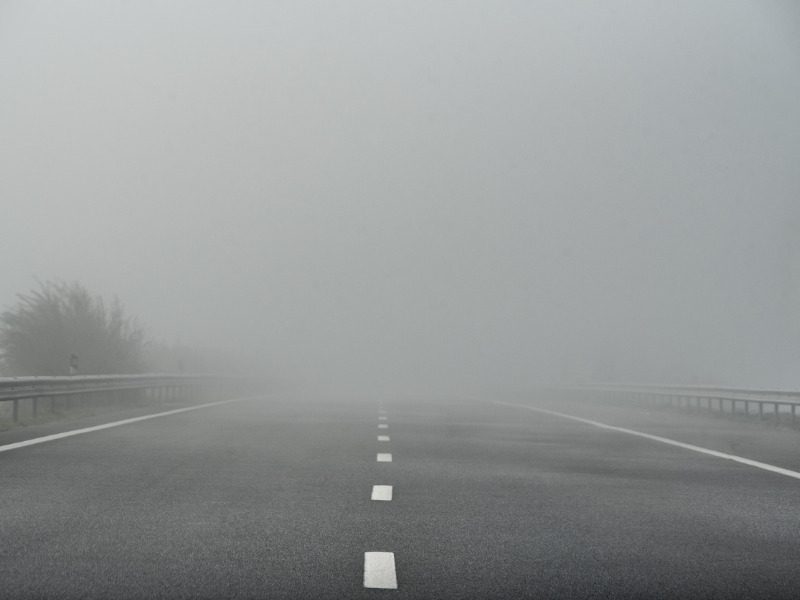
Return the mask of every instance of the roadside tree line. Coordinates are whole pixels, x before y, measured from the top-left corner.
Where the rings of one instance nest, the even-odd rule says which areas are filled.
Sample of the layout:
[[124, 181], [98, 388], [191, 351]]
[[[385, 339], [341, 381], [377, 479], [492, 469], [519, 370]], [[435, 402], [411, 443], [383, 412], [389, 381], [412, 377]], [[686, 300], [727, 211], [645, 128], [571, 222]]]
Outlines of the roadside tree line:
[[0, 313], [0, 375], [10, 376], [33, 375], [64, 375], [73, 372], [88, 374], [128, 374], [146, 372], [209, 371], [209, 366], [201, 354], [185, 347], [170, 345], [148, 339], [142, 326], [136, 319], [127, 315], [121, 302], [116, 297], [108, 304], [99, 295], [94, 295], [78, 282], [48, 282], [40, 284], [38, 288], [17, 296], [16, 304]]

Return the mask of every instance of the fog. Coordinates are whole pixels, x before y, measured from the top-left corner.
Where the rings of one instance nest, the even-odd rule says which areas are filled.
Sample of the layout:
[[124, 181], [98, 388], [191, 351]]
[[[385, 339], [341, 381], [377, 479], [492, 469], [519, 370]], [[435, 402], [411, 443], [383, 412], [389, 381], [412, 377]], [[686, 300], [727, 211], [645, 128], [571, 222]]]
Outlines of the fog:
[[103, 296], [117, 295], [154, 338], [226, 351], [247, 368], [280, 380], [329, 390], [404, 393], [523, 389], [541, 382], [610, 380], [800, 387], [800, 49], [800, 11], [794, 2], [355, 2], [98, 2], [0, 3], [0, 305], [7, 306], [39, 280], [77, 280]]

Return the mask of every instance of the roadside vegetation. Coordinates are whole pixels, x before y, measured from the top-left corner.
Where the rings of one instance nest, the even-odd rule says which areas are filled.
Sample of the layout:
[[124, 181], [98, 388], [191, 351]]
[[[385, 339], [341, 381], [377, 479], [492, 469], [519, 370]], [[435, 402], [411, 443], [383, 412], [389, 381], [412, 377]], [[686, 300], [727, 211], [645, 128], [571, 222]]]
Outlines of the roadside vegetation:
[[74, 374], [131, 374], [147, 372], [217, 372], [231, 369], [233, 363], [215, 353], [178, 344], [169, 344], [148, 338], [143, 327], [135, 317], [130, 316], [118, 297], [107, 302], [100, 296], [92, 293], [79, 282], [59, 282], [47, 281], [30, 291], [18, 295], [15, 304], [0, 313], [0, 376], [56, 376]]
[[[180, 344], [169, 344], [148, 338], [143, 327], [136, 318], [129, 315], [117, 297], [109, 303], [77, 282], [64, 283], [47, 281], [27, 293], [19, 294], [15, 304], [0, 313], [0, 377], [15, 376], [49, 376], [153, 373], [215, 373], [236, 371], [236, 365], [227, 356], [207, 350], [199, 350]], [[13, 421], [11, 402], [0, 402], [0, 431], [41, 424], [56, 420], [89, 417], [108, 411], [134, 410], [150, 400], [144, 395], [129, 398], [121, 403], [109, 397], [58, 398], [41, 402], [38, 411], [34, 411], [30, 399], [19, 405], [18, 420]]]
[[127, 316], [121, 302], [116, 298], [107, 306], [101, 296], [92, 295], [81, 283], [45, 282], [39, 288], [17, 296], [17, 305], [0, 314], [0, 347], [4, 369], [7, 375], [70, 375], [70, 366], [76, 372], [98, 374], [143, 372], [145, 364], [144, 355], [145, 337], [143, 328], [133, 319]]

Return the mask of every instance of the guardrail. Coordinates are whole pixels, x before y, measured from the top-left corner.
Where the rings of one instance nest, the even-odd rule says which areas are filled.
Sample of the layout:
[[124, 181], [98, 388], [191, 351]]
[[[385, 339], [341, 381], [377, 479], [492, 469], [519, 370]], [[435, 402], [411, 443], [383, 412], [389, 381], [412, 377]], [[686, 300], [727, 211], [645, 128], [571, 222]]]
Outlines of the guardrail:
[[738, 416], [757, 416], [761, 419], [771, 416], [777, 425], [788, 420], [794, 428], [798, 426], [798, 412], [800, 412], [800, 391], [746, 389], [742, 388], [701, 386], [659, 385], [615, 383], [574, 386], [566, 389], [582, 392], [600, 393], [606, 399], [631, 399], [649, 401], [659, 404], [714, 414]]
[[55, 412], [57, 400], [63, 399], [67, 407], [71, 407], [71, 399], [78, 397], [84, 398], [95, 397], [101, 394], [114, 401], [139, 400], [146, 397], [161, 400], [183, 398], [190, 399], [204, 389], [240, 391], [254, 382], [241, 377], [197, 374], [143, 374], [141, 375], [104, 375], [37, 377], [10, 377], [0, 378], [0, 402], [13, 402], [12, 417], [15, 423], [19, 421], [21, 400], [30, 400], [32, 417], [38, 416], [41, 400], [50, 399], [50, 410]]

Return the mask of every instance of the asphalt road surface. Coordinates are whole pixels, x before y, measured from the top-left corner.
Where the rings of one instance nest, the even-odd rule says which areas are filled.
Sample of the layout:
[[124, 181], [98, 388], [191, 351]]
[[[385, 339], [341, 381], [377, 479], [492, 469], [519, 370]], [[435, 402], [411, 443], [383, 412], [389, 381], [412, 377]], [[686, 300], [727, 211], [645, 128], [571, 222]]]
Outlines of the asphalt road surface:
[[[256, 398], [187, 411], [12, 449], [1, 445], [88, 425], [72, 422], [0, 435], [0, 598], [703, 598], [800, 598], [800, 478], [592, 424], [608, 424], [800, 472], [800, 433], [751, 422], [591, 404], [563, 403], [545, 395], [524, 398], [379, 400], [282, 397]], [[588, 421], [532, 410], [528, 406], [559, 411]]]

